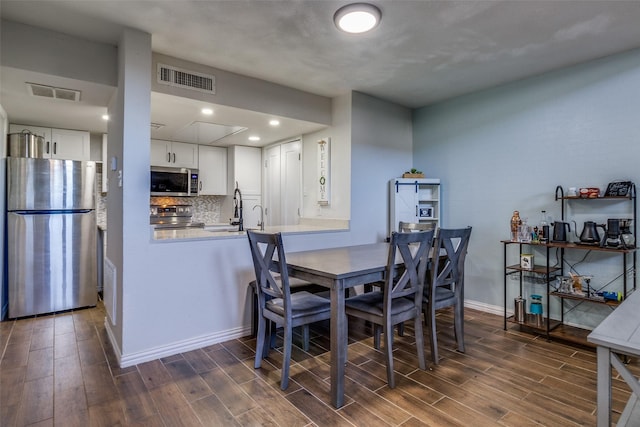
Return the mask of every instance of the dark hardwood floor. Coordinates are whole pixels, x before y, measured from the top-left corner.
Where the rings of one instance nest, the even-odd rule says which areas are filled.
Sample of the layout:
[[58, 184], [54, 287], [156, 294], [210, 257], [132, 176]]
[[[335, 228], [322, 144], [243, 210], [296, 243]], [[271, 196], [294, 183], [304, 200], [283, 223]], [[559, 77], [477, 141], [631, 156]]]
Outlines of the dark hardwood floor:
[[[329, 403], [329, 342], [327, 324], [313, 328], [310, 351], [306, 353], [294, 346], [290, 387], [284, 392], [279, 389], [280, 348], [273, 350], [261, 369], [253, 370], [254, 340], [247, 337], [122, 369], [117, 366], [104, 331], [104, 310], [100, 304], [95, 308], [0, 323], [0, 426], [287, 426], [522, 426], [537, 425], [558, 426], [595, 425], [596, 395], [596, 357], [594, 351], [553, 342], [514, 329], [502, 330], [502, 317], [467, 309], [465, 327], [466, 354], [454, 351], [451, 313], [445, 310], [438, 317], [439, 340], [442, 358], [439, 365], [430, 365], [427, 371], [418, 370], [411, 327], [407, 326], [405, 336], [395, 338], [394, 347], [397, 388], [387, 388], [383, 353], [373, 350], [369, 328], [361, 321], [350, 322], [350, 340], [346, 384], [346, 405], [337, 411]], [[614, 370], [613, 391], [614, 421], [618, 418], [629, 395], [629, 389]], [[632, 358], [630, 365], [635, 374], [640, 374], [640, 364]], [[426, 343], [428, 361], [430, 356], [427, 336]]]

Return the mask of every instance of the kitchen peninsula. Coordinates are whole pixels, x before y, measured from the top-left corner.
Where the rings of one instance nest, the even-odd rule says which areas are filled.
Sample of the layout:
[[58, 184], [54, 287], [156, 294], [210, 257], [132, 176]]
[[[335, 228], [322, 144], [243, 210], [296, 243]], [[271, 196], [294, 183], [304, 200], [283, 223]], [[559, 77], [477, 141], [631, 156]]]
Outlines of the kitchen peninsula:
[[[238, 231], [236, 226], [234, 230], [229, 230], [228, 226], [214, 225], [201, 228], [167, 229], [155, 229], [151, 226], [152, 239], [156, 241], [167, 243], [173, 241], [225, 239], [246, 238], [246, 231]], [[272, 233], [280, 232], [284, 234], [307, 234], [331, 232], [349, 231], [349, 220], [307, 220], [301, 219], [301, 223], [297, 225], [267, 226], [264, 229], [265, 232]]]

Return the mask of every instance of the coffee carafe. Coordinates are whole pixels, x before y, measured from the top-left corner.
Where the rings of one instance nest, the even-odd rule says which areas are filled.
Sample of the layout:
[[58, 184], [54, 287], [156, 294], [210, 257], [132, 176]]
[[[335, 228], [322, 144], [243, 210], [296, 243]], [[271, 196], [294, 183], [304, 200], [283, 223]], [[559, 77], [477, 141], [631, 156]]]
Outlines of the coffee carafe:
[[[598, 245], [603, 246], [605, 237], [607, 232], [604, 224], [597, 224], [593, 221], [585, 221], [582, 231], [579, 238], [581, 244]], [[602, 240], [598, 233], [597, 228], [602, 228], [604, 233]]]
[[553, 224], [553, 231], [552, 242], [567, 242], [567, 231], [569, 232], [571, 231], [570, 224], [566, 222], [556, 221]]

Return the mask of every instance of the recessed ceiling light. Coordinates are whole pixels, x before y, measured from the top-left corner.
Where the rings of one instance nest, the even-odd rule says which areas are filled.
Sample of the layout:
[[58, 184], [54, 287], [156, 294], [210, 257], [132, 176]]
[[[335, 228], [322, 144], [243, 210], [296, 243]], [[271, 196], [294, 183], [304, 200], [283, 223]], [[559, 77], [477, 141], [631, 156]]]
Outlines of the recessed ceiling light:
[[371, 30], [377, 26], [381, 19], [381, 12], [376, 6], [365, 3], [353, 3], [345, 6], [339, 9], [334, 15], [334, 21], [336, 26], [341, 30], [350, 33], [363, 33]]
[[280, 121], [275, 119], [269, 121], [269, 125], [273, 126], [277, 126], [280, 125]]
[[260, 139], [260, 137], [256, 136], [250, 136], [247, 138], [251, 141], [259, 141]]
[[205, 115], [211, 115], [213, 114], [213, 110], [210, 108], [202, 108], [201, 113]]
[[103, 114], [102, 117], [103, 120], [108, 121], [109, 119], [109, 115], [107, 114]]

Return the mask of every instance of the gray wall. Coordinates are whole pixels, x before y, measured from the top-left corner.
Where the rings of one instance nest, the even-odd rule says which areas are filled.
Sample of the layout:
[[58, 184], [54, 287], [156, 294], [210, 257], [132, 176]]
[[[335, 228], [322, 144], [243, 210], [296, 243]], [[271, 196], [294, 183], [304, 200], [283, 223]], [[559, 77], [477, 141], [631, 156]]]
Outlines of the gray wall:
[[3, 66], [10, 66], [14, 68], [98, 83], [110, 86], [115, 86], [116, 82], [117, 49], [113, 46], [81, 39], [60, 33], [6, 20], [2, 20], [0, 28], [0, 48]]
[[[595, 186], [604, 190], [609, 182], [617, 180], [640, 182], [640, 120], [640, 51], [637, 50], [577, 66], [419, 109], [414, 112], [414, 163], [427, 171], [428, 175], [441, 178], [443, 194], [443, 225], [449, 227], [474, 226], [468, 257], [465, 298], [489, 309], [501, 309], [503, 294], [503, 247], [499, 240], [508, 238], [510, 217], [516, 209], [533, 224], [539, 223], [542, 208], [555, 219], [560, 218], [560, 204], [554, 200], [554, 189], [560, 184], [563, 188]], [[605, 284], [622, 272], [620, 258], [589, 253], [585, 262], [579, 263], [587, 252], [572, 252], [567, 256], [579, 273], [594, 275], [593, 284]], [[575, 219], [580, 231], [586, 219], [606, 222], [606, 218], [628, 216], [630, 203], [605, 203], [595, 206], [573, 201], [569, 219]], [[610, 309], [584, 304], [573, 312], [568, 322], [589, 325], [597, 324], [602, 318], [589, 313], [607, 314]], [[615, 283], [606, 290], [615, 290]]]

